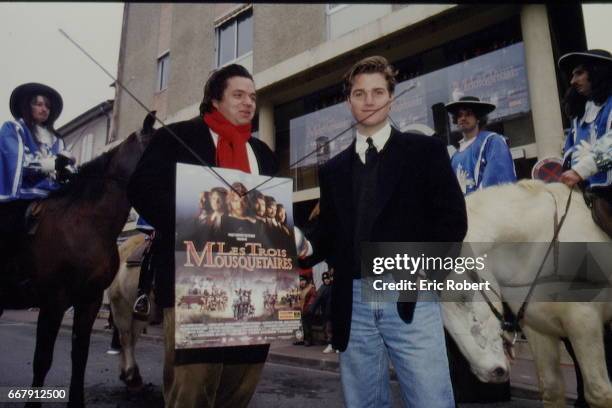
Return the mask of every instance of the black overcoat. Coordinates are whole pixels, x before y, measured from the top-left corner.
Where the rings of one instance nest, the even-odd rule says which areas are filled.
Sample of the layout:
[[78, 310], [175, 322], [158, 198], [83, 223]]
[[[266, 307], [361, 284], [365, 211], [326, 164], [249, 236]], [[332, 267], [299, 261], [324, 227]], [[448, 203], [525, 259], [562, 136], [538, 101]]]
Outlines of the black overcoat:
[[[370, 242], [461, 242], [467, 231], [467, 218], [464, 198], [455, 175], [451, 167], [446, 147], [437, 139], [416, 134], [402, 133], [393, 128], [390, 137], [382, 152], [378, 173], [376, 205], [369, 214], [375, 219], [370, 238]], [[319, 221], [313, 231], [308, 237], [313, 246], [315, 259], [325, 259], [335, 271], [332, 289], [332, 307], [333, 347], [342, 351], [346, 349], [349, 338], [352, 310], [352, 289], [353, 273], [360, 265], [353, 249], [356, 205], [354, 201], [352, 174], [356, 155], [354, 141], [349, 147], [330, 160], [320, 169], [319, 178], [321, 196]], [[404, 321], [411, 322], [415, 303], [403, 302], [398, 304], [399, 313]]]

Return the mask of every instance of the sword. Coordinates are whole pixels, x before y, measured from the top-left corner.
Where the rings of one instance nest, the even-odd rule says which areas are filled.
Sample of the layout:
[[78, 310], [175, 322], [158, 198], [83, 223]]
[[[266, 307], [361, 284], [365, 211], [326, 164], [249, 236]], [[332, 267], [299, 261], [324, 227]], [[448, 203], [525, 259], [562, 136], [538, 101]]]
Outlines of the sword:
[[[347, 132], [351, 130], [368, 119], [379, 111], [383, 109], [402, 96], [416, 87], [415, 83], [410, 86], [395, 96], [385, 104], [360, 121], [356, 121], [324, 143], [317, 147], [312, 151], [288, 166], [290, 169], [294, 167], [322, 149], [326, 147], [331, 143]], [[229, 187], [233, 191], [241, 197], [248, 194], [272, 180], [275, 176], [271, 176], [266, 180], [249, 190], [245, 194], [241, 194], [211, 166], [206, 163], [197, 153], [182, 140], [160, 119], [154, 115], [155, 120], [164, 128], [198, 161], [205, 167], [209, 169]], [[59, 29], [60, 33], [68, 40], [120, 87], [144, 110], [149, 114], [153, 112], [121, 82], [116, 78], [80, 45], [63, 30]]]

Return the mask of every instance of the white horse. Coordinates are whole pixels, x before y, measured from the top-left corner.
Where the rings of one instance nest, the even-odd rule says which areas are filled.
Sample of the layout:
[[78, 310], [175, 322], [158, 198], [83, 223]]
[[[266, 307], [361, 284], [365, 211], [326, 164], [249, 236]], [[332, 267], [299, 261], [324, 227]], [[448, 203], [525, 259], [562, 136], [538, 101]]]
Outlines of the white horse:
[[140, 266], [128, 266], [126, 261], [131, 254], [144, 243], [146, 234], [137, 234], [127, 239], [119, 248], [120, 256], [120, 268], [108, 291], [114, 323], [118, 331], [122, 349], [120, 357], [120, 378], [131, 389], [139, 389], [142, 385], [142, 379], [135, 358], [135, 346], [139, 336], [149, 323], [133, 318], [132, 309], [137, 293], [137, 289], [140, 271]]
[[[539, 265], [544, 256], [544, 249], [553, 238], [555, 207], [560, 218], [563, 214], [570, 190], [561, 183], [548, 184], [530, 180], [490, 188], [476, 192], [466, 198], [468, 217], [468, 231], [465, 242], [490, 243], [479, 247], [480, 253], [495, 253], [496, 248], [503, 248], [496, 258], [487, 260], [488, 267], [478, 273], [482, 280], [489, 281], [501, 296], [519, 286], [523, 286], [524, 293], [534, 279]], [[603, 343], [603, 328], [612, 318], [612, 302], [538, 302], [531, 300], [528, 304], [521, 326], [534, 356], [544, 407], [565, 407], [564, 383], [560, 369], [559, 337], [567, 337], [571, 342], [584, 378], [586, 400], [593, 407], [612, 407], [612, 389], [607, 373]], [[483, 381], [496, 382], [504, 381], [497, 368], [507, 369], [508, 364], [504, 356], [502, 341], [503, 332], [500, 323], [486, 303], [481, 301], [470, 302], [457, 299], [458, 294], [448, 292], [443, 295], [443, 300], [460, 300], [443, 303], [445, 325], [470, 363], [474, 373]], [[566, 220], [559, 233], [559, 242], [611, 242], [606, 234], [596, 227], [580, 193], [574, 191]], [[541, 243], [522, 247], [521, 253], [509, 253], [501, 243]], [[515, 314], [520, 310], [522, 296], [514, 296], [508, 304]], [[494, 307], [501, 312], [501, 299], [489, 293]], [[561, 265], [572, 260], [560, 258]]]

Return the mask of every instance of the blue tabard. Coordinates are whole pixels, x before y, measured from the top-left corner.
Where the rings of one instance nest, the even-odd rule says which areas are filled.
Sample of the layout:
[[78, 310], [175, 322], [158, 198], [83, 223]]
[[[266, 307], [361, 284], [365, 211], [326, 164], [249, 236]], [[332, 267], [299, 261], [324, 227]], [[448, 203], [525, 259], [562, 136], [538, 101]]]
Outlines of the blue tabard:
[[[571, 153], [572, 168], [584, 155], [592, 154], [592, 146], [607, 133], [611, 129], [612, 115], [612, 96], [610, 96], [600, 108], [595, 118], [587, 118], [587, 111], [581, 119], [575, 118], [572, 121], [572, 125], [566, 139], [564, 150], [564, 157], [566, 160]], [[587, 185], [594, 186], [607, 186], [612, 184], [612, 169], [600, 171], [585, 180]]]
[[56, 137], [52, 146], [48, 146], [38, 143], [21, 118], [18, 122], [10, 121], [5, 122], [0, 129], [0, 202], [6, 202], [21, 199], [27, 200], [47, 197], [50, 192], [59, 188], [59, 184], [55, 181], [54, 176], [40, 171], [39, 162], [44, 157], [54, 157], [65, 148], [62, 139]]
[[139, 215], [137, 219], [136, 226], [136, 228], [140, 231], [144, 233], [149, 233], [155, 229], [143, 218], [143, 217]]
[[516, 181], [516, 175], [511, 154], [507, 145], [504, 139], [501, 135], [491, 132], [481, 131], [476, 137], [474, 141], [463, 151], [459, 151], [455, 152], [451, 160], [451, 164], [465, 196], [479, 189], [503, 183], [512, 183]]

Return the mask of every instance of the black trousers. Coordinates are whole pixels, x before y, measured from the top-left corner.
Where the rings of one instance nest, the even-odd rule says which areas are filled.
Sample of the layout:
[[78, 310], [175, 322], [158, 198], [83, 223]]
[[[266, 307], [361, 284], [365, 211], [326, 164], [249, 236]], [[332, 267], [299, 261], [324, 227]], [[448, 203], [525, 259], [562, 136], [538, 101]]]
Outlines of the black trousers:
[[0, 230], [3, 239], [6, 234], [15, 234], [21, 232], [25, 229], [25, 223], [24, 216], [27, 208], [33, 200], [16, 200], [8, 202], [0, 203]]
[[155, 272], [153, 260], [153, 245], [155, 245], [155, 241], [149, 243], [146, 249], [142, 260], [139, 278], [138, 287], [138, 294], [149, 294], [151, 290], [153, 283]]
[[312, 343], [313, 340], [312, 335], [312, 325], [313, 315], [310, 313], [302, 313], [302, 321], [303, 331], [304, 339], [303, 337], [304, 342]]
[[32, 290], [31, 283], [28, 279], [28, 268], [17, 268], [18, 255], [23, 249], [19, 246], [23, 243], [25, 235], [25, 223], [24, 216], [28, 206], [33, 200], [16, 200], [10, 202], [0, 203], [0, 255], [0, 299], [0, 308], [21, 308], [34, 306], [36, 302], [35, 300], [36, 295]]
[[20, 236], [25, 233], [25, 221], [24, 217], [27, 209], [32, 200], [17, 200], [9, 202], [0, 203], [0, 254], [3, 254], [4, 259], [0, 259], [0, 264], [4, 270], [7, 262], [6, 255], [16, 253], [18, 249], [18, 244], [20, 240]]

